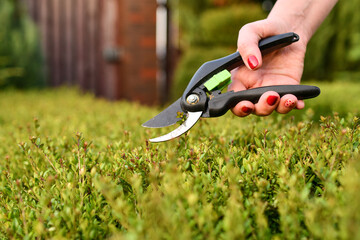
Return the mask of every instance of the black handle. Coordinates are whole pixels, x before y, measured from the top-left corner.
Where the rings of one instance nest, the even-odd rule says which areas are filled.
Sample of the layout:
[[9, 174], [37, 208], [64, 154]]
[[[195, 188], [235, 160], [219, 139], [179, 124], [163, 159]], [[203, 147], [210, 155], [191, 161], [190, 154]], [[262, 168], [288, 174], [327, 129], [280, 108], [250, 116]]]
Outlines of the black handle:
[[287, 94], [292, 94], [296, 96], [300, 100], [312, 98], [316, 97], [320, 94], [320, 90], [317, 86], [301, 85], [276, 85], [274, 86], [269, 86], [256, 88], [242, 91], [234, 92], [233, 91], [221, 94], [215, 97], [208, 102], [208, 113], [205, 113], [203, 117], [216, 117], [221, 116], [226, 113], [229, 109], [233, 107], [239, 102], [243, 100], [247, 100], [253, 103], [257, 103], [262, 94], [268, 91], [274, 91], [278, 93], [281, 97]]
[[[292, 43], [299, 41], [299, 37], [296, 33], [290, 32], [273, 36], [263, 39], [259, 41], [259, 48], [263, 56], [274, 51], [282, 48], [291, 44]], [[240, 55], [238, 51], [234, 53], [218, 60], [221, 62], [222, 61], [225, 68], [223, 68], [229, 71], [244, 64], [243, 60]]]
[[[183, 94], [184, 99], [197, 87], [198, 87], [206, 81], [212, 76], [217, 73], [225, 69], [231, 71], [231, 70], [244, 64], [239, 52], [234, 53], [229, 55], [222, 58], [207, 62], [202, 65], [197, 71], [192, 78]], [[280, 34], [263, 39], [259, 41], [259, 48], [263, 55], [281, 48], [299, 40], [299, 37], [296, 33], [290, 32], [288, 33]]]

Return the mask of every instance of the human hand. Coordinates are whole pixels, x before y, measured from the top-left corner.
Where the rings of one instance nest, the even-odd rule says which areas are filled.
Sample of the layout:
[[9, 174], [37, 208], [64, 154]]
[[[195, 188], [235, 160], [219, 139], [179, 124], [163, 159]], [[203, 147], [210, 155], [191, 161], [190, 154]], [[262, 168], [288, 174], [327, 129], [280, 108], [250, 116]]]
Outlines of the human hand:
[[[295, 85], [300, 83], [303, 70], [306, 47], [306, 41], [301, 39], [301, 34], [299, 41], [279, 50], [267, 55], [263, 59], [258, 46], [259, 40], [271, 36], [287, 32], [289, 31], [286, 25], [280, 22], [272, 22], [266, 19], [248, 24], [241, 28], [238, 39], [238, 50], [243, 59], [246, 66], [240, 67], [232, 71], [232, 83], [229, 87], [229, 90], [238, 91], [265, 86], [274, 85]], [[238, 116], [243, 117], [253, 113], [260, 116], [265, 116], [270, 114], [275, 110], [280, 113], [286, 114], [295, 108], [300, 109], [304, 108], [304, 102], [297, 99], [293, 94], [287, 94], [280, 98], [279, 94], [273, 91], [270, 91], [263, 94], [256, 105], [248, 101], [240, 101], [231, 111]]]

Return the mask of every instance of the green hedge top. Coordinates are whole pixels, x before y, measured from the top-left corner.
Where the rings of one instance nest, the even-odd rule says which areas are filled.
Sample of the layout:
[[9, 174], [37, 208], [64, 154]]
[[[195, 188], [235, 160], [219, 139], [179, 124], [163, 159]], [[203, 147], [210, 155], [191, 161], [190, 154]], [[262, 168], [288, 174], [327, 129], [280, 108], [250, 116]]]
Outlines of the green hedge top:
[[[44, 91], [0, 91], [0, 239], [360, 239], [360, 163], [359, 159], [360, 133], [360, 120], [354, 114], [354, 109], [348, 109], [349, 116], [334, 115], [312, 121], [311, 112], [308, 106], [299, 123], [285, 115], [274, 115], [262, 118], [254, 116], [241, 119], [228, 115], [219, 118], [202, 120], [186, 135], [172, 141], [160, 144], [148, 144], [146, 138], [166, 133], [169, 129], [143, 129], [140, 125], [160, 111], [124, 102], [108, 102], [64, 88]], [[348, 108], [349, 99], [353, 99], [354, 107], [359, 105], [358, 91], [360, 83], [349, 83], [345, 86], [341, 81], [339, 85], [327, 84], [321, 87], [323, 94], [307, 103], [320, 106], [326, 103], [334, 110]], [[339, 90], [337, 95], [329, 94]]]

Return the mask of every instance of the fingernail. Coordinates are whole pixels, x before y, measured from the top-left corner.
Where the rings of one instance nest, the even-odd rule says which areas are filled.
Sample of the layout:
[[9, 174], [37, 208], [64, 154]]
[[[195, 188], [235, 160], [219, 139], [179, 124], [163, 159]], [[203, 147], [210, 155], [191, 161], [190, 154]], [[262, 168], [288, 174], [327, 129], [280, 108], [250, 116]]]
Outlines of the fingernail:
[[252, 112], [253, 111], [252, 108], [251, 108], [244, 106], [244, 108], [243, 106], [241, 110], [245, 113], [247, 113], [247, 114]]
[[277, 102], [278, 98], [277, 96], [272, 96], [272, 95], [267, 98], [267, 103], [271, 106], [272, 106]]
[[258, 62], [257, 58], [253, 55], [250, 55], [248, 59], [248, 63], [251, 69], [253, 69], [257, 67], [259, 63]]
[[296, 102], [290, 99], [288, 99], [287, 101], [286, 99], [284, 106], [285, 104], [285, 107], [289, 108], [293, 108], [295, 106]]

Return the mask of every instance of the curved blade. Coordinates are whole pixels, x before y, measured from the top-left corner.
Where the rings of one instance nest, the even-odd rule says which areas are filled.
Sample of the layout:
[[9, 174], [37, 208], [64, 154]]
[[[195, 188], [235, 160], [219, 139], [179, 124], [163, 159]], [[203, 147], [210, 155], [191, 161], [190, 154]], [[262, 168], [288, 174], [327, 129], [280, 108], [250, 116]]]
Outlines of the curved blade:
[[161, 142], [170, 140], [180, 136], [181, 135], [185, 133], [195, 125], [195, 124], [201, 116], [203, 112], [199, 111], [201, 112], [189, 112], [187, 118], [183, 124], [173, 131], [165, 135], [152, 139], [148, 140], [151, 142]]
[[142, 124], [143, 127], [156, 128], [164, 127], [173, 125], [182, 119], [179, 117], [179, 113], [183, 113], [183, 111], [180, 104], [181, 99], [180, 97], [177, 101], [172, 104], [167, 108], [151, 119], [146, 122]]

